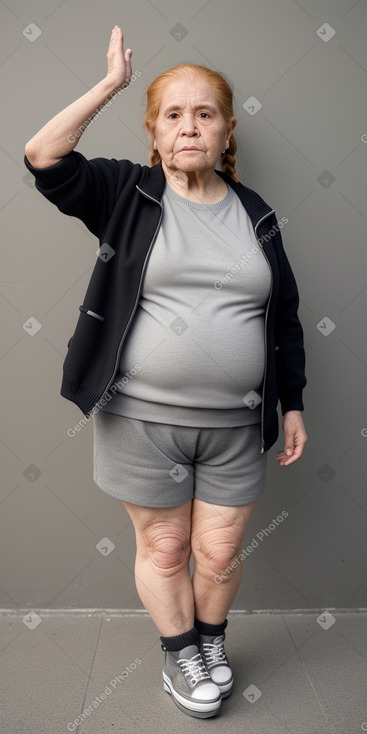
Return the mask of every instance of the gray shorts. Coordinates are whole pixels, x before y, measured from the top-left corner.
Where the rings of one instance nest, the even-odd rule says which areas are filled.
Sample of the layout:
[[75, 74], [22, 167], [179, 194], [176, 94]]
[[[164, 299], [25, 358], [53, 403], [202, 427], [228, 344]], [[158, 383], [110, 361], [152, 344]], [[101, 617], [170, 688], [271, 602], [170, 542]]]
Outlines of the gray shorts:
[[93, 416], [94, 446], [94, 481], [105, 492], [115, 497], [137, 505], [155, 508], [166, 508], [181, 505], [196, 497], [206, 502], [220, 505], [235, 506], [251, 503], [261, 497], [265, 490], [267, 458], [267, 452], [260, 453], [260, 424], [231, 427], [195, 427], [160, 423], [131, 418], [101, 410]]

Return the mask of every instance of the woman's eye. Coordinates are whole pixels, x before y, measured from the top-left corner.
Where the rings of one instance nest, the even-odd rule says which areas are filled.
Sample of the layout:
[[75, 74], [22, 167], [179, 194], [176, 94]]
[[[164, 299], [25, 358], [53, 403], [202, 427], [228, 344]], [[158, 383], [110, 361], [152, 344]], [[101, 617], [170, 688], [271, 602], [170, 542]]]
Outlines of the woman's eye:
[[[169, 115], [169, 119], [175, 119], [175, 115], [177, 118], [178, 114], [179, 113], [170, 113]], [[211, 118], [210, 117], [209, 113], [203, 112], [202, 112], [198, 114], [200, 114], [200, 116], [204, 115], [207, 116], [201, 119]]]

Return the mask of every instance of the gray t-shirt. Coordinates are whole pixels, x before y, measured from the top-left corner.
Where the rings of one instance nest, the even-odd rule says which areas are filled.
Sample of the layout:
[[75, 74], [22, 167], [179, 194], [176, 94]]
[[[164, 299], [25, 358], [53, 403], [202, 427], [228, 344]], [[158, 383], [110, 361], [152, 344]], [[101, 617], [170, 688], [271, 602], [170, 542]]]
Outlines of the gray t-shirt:
[[114, 381], [115, 394], [103, 409], [107, 411], [138, 419], [181, 425], [209, 427], [253, 424], [260, 421], [261, 391], [265, 360], [264, 314], [270, 291], [271, 275], [269, 266], [256, 239], [251, 221], [239, 198], [230, 186], [224, 199], [214, 204], [201, 204], [185, 199], [167, 184], [162, 198], [163, 214], [161, 225], [148, 259], [138, 306], [131, 326], [122, 347], [119, 369]]

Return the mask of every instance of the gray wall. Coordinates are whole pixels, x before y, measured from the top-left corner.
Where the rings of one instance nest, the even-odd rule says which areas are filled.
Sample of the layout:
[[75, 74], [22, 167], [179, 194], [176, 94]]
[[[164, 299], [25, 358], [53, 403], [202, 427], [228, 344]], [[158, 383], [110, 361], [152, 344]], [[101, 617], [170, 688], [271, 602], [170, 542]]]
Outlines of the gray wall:
[[[71, 439], [66, 432], [83, 418], [79, 408], [59, 395], [62, 366], [68, 341], [94, 265], [98, 243], [79, 220], [64, 216], [37, 192], [23, 162], [24, 144], [43, 124], [106, 75], [106, 54], [111, 29], [117, 22], [126, 34], [126, 47], [133, 47], [133, 68], [142, 71], [139, 79], [85, 132], [77, 148], [85, 155], [124, 158], [147, 164], [148, 142], [143, 129], [143, 91], [158, 73], [183, 60], [201, 63], [224, 72], [235, 85], [239, 180], [258, 191], [288, 223], [282, 230], [284, 244], [297, 279], [301, 296], [300, 316], [305, 330], [308, 385], [305, 392], [305, 423], [310, 438], [302, 461], [286, 468], [279, 467], [274, 456], [283, 447], [282, 436], [270, 452], [267, 491], [256, 507], [243, 546], [258, 543], [244, 561], [244, 576], [233, 609], [367, 608], [366, 528], [367, 512], [366, 475], [367, 430], [365, 313], [367, 308], [366, 255], [367, 59], [366, 50], [367, 4], [361, 0], [302, 0], [209, 0], [180, 2], [137, 0], [133, 3], [44, 0], [30, 1], [1, 2], [0, 70], [2, 81], [2, 118], [0, 223], [2, 235], [1, 284], [2, 330], [0, 364], [2, 389], [0, 555], [1, 559], [0, 608], [142, 608], [134, 584], [135, 539], [132, 524], [120, 501], [103, 493], [92, 480], [93, 425], [89, 423]], [[106, 537], [116, 546], [105, 558], [95, 546]], [[254, 115], [246, 111], [246, 100], [253, 96], [263, 105]], [[29, 319], [37, 319], [41, 328], [31, 337]], [[268, 527], [284, 510], [288, 515], [280, 525]], [[332, 38], [325, 28], [326, 21], [334, 29]]]

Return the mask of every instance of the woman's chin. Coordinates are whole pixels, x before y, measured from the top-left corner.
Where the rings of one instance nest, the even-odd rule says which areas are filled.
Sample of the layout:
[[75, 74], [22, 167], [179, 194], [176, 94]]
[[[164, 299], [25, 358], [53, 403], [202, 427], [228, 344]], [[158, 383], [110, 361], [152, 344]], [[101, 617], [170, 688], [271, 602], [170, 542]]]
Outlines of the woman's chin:
[[175, 161], [179, 169], [184, 172], [191, 172], [198, 171], [211, 170], [214, 168], [214, 164], [209, 164], [207, 160], [200, 159], [200, 156], [192, 156], [192, 160], [190, 156], [182, 156]]

